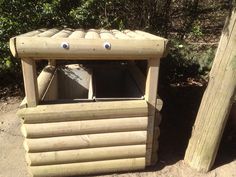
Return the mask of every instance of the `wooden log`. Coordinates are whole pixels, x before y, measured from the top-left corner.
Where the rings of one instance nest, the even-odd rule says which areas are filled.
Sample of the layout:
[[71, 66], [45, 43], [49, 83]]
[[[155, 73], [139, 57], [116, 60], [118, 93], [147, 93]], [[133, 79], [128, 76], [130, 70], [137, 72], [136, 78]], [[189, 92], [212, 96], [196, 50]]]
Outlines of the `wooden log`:
[[58, 32], [59, 32], [59, 30], [55, 28], [51, 28], [53, 29], [50, 29], [42, 33], [36, 35], [35, 37], [50, 37], [54, 35]]
[[45, 67], [40, 74], [37, 79], [38, 84], [39, 100], [41, 100], [44, 96], [48, 87], [49, 87], [49, 83], [50, 83], [55, 71], [55, 67], [49, 65]]
[[116, 39], [116, 38], [110, 31], [103, 29], [101, 29], [100, 34], [100, 38], [103, 39]]
[[58, 74], [56, 69], [54, 73], [55, 74], [53, 74], [51, 79], [46, 90], [44, 95], [43, 96], [41, 100], [43, 101], [54, 100], [58, 99]]
[[161, 121], [161, 115], [159, 111], [157, 109], [156, 111], [154, 125], [153, 139], [152, 150], [152, 155], [151, 164], [155, 164], [157, 162], [158, 158], [158, 154], [159, 142], [158, 140], [160, 135], [160, 130], [159, 125]]
[[30, 139], [26, 139], [24, 143], [24, 147], [27, 153], [28, 152], [44, 152], [51, 151], [66, 150], [70, 150], [84, 148], [89, 148], [104, 147], [113, 146], [132, 145], [145, 144], [146, 142], [146, 131], [134, 131], [130, 132], [126, 132], [110, 133], [92, 134], [86, 135], [70, 136], [54, 137], [48, 138]]
[[68, 37], [71, 38], [76, 38], [74, 39], [79, 38], [84, 38], [85, 36], [85, 31], [82, 29], [77, 29]]
[[147, 166], [154, 165], [156, 162], [156, 158], [154, 158], [153, 153], [154, 155], [153, 151], [155, 148], [153, 145], [154, 132], [155, 126], [156, 109], [157, 93], [158, 78], [159, 68], [159, 64], [160, 60], [157, 58], [155, 59], [149, 59], [148, 62], [148, 69], [146, 82], [145, 97], [148, 103], [148, 112], [149, 118], [148, 116], [149, 121], [148, 122], [147, 141], [147, 147], [146, 160], [146, 164]]
[[134, 31], [128, 30], [124, 30], [123, 32], [130, 37], [136, 39], [146, 39], [144, 36], [139, 34], [140, 33], [135, 33]]
[[24, 34], [18, 35], [22, 37], [24, 36], [25, 37], [31, 37], [37, 35], [46, 31], [48, 29], [45, 28], [41, 28], [43, 29], [40, 29], [28, 32]]
[[[52, 78], [55, 71], [55, 67], [53, 66], [46, 66], [42, 71], [40, 74], [37, 79], [38, 90], [39, 98], [37, 99], [41, 100], [43, 97], [47, 89], [50, 84]], [[27, 101], [26, 96], [21, 103], [19, 107], [20, 108], [26, 108], [27, 106]]]
[[132, 117], [130, 118], [125, 118], [107, 119], [95, 120], [83, 121], [61, 122], [56, 123], [52, 123], [30, 124], [26, 124], [22, 125], [21, 130], [22, 134], [27, 138], [34, 138], [55, 137], [57, 136], [76, 135], [100, 133], [121, 132], [130, 131], [147, 130], [147, 117]]
[[[146, 80], [145, 76], [144, 75], [134, 62], [130, 61], [132, 62], [129, 62], [129, 64], [128, 69], [131, 75], [134, 79], [140, 90], [142, 94], [145, 94]], [[160, 95], [157, 95], [156, 104], [156, 108], [158, 111], [162, 111], [161, 110], [163, 106], [163, 102], [159, 96]]]
[[167, 42], [167, 39], [154, 35], [143, 31], [137, 30], [133, 31], [136, 33], [137, 33], [137, 34], [142, 36], [148, 39], [157, 40], [166, 40]]
[[75, 163], [67, 164], [55, 165], [35, 166], [29, 167], [29, 171], [31, 172], [33, 177], [60, 177], [67, 176], [84, 175], [88, 175], [100, 173], [115, 172], [121, 172], [137, 170], [144, 169], [145, 167], [145, 158], [133, 158], [129, 159], [120, 159], [116, 160], [98, 161], [93, 162]]
[[146, 145], [132, 145], [130, 146], [124, 146], [104, 147], [100, 148], [80, 149], [75, 150], [57, 151], [52, 152], [34, 153], [27, 153], [26, 156], [26, 160], [28, 165], [32, 166], [47, 165], [64, 164], [73, 163], [84, 162], [95, 161], [108, 160], [119, 159], [132, 158], [145, 157], [146, 149]]
[[[34, 38], [24, 37], [16, 37], [14, 42], [11, 42], [11, 48], [12, 54], [16, 57], [24, 58], [43, 59], [55, 59], [59, 60], [61, 59], [65, 60], [74, 59], [79, 60], [77, 59], [94, 60], [100, 59], [107, 60], [129, 60], [133, 59], [138, 60], [153, 57], [161, 57], [166, 47], [163, 40], [124, 40], [110, 39], [109, 42], [112, 46], [110, 50], [104, 49], [104, 39], [97, 39], [92, 41], [87, 39], [62, 38], [35, 37]], [[69, 44], [69, 48], [67, 49], [60, 47], [63, 42], [67, 42]], [[50, 50], [47, 49], [50, 47]]]
[[63, 30], [62, 30], [59, 32], [53, 35], [51, 38], [68, 38], [66, 37], [70, 36], [71, 32], [72, 34], [72, 29], [65, 29]]
[[35, 61], [27, 58], [23, 58], [21, 61], [22, 63], [22, 67], [24, 83], [26, 98], [28, 107], [34, 107], [38, 104], [39, 100], [38, 86], [37, 81]]
[[111, 30], [114, 36], [118, 39], [132, 39], [127, 35], [118, 30], [114, 30], [116, 29], [112, 30]]
[[87, 120], [104, 119], [124, 117], [128, 117], [147, 116], [148, 112], [147, 104], [145, 100], [132, 100], [130, 101], [114, 101], [86, 103], [75, 104], [71, 103], [65, 104], [40, 105], [34, 108], [29, 108], [21, 109], [17, 112], [18, 116], [22, 118], [25, 123], [40, 123], [53, 122], [72, 121]]
[[56, 65], [56, 60], [50, 59], [48, 61], [48, 65], [53, 66], [55, 67]]
[[206, 172], [210, 170], [214, 163], [215, 159], [219, 146], [220, 142], [231, 107], [233, 103], [233, 99], [236, 87], [236, 52], [235, 48], [236, 44], [236, 14], [235, 9], [232, 12], [231, 17], [226, 21], [220, 41], [213, 64], [210, 74], [209, 81], [207, 88], [203, 96], [196, 120], [194, 124], [191, 137], [186, 151], [184, 160], [188, 164], [193, 168], [199, 171]]
[[92, 29], [90, 29], [90, 31], [89, 29], [85, 35], [85, 39], [99, 39], [100, 37], [99, 32], [98, 34], [98, 30]]

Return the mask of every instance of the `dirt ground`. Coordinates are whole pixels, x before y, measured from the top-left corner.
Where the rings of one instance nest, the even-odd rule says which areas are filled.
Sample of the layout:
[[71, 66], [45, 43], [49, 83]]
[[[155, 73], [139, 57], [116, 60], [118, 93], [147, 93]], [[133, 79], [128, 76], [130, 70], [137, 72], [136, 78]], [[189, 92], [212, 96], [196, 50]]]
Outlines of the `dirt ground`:
[[[186, 90], [173, 89], [173, 88], [168, 91], [169, 95], [162, 94], [163, 99], [166, 104], [162, 112], [163, 118], [161, 129], [159, 156], [159, 161], [157, 166], [140, 172], [111, 174], [107, 175], [100, 175], [100, 177], [156, 177], [154, 176], [163, 177], [236, 177], [236, 161], [235, 130], [232, 134], [232, 128], [228, 127], [222, 141], [215, 165], [212, 171], [206, 174], [198, 173], [187, 166], [183, 161], [184, 153], [191, 131], [191, 127], [193, 123], [194, 119], [192, 119], [196, 114], [198, 105], [200, 101], [202, 93], [202, 88], [196, 90], [191, 89], [186, 96]], [[0, 177], [28, 177], [26, 167], [26, 163], [24, 159], [24, 152], [22, 144], [23, 142], [23, 138], [20, 132], [20, 120], [15, 116], [20, 102], [20, 98], [12, 97], [0, 102], [0, 173]], [[194, 100], [187, 103], [180, 100]], [[192, 110], [187, 114], [187, 109]], [[178, 106], [178, 110], [176, 110], [176, 103]], [[174, 99], [181, 97], [184, 99]]]

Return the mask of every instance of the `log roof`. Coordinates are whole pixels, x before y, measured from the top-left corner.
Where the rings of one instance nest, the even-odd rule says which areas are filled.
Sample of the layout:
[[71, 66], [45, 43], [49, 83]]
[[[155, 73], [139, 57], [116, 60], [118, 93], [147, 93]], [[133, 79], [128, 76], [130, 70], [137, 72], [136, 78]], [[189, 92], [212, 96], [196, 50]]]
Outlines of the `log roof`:
[[114, 58], [118, 59], [133, 58], [138, 58], [142, 59], [147, 58], [158, 56], [162, 56], [166, 48], [167, 41], [166, 39], [143, 31], [137, 30], [125, 30], [121, 31], [114, 29], [110, 30], [102, 29], [90, 29], [86, 30], [82, 29], [69, 29], [71, 28], [61, 29], [54, 28], [50, 29], [43, 28], [23, 34], [17, 36], [10, 39], [10, 48], [13, 56], [21, 58], [23, 57], [32, 58], [58, 58], [79, 59], [83, 58], [87, 59]]

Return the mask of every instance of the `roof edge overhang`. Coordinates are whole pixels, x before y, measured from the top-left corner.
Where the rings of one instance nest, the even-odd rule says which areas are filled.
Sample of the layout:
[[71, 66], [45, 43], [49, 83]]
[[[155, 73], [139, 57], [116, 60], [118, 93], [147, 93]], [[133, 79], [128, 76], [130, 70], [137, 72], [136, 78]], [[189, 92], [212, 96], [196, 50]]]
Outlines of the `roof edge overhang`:
[[[83, 59], [87, 60], [100, 59], [111, 60], [115, 59], [122, 60], [142, 59], [157, 58], [161, 58], [166, 52], [167, 44], [167, 40], [128, 40], [106, 39], [95, 39], [97, 40], [89, 39], [51, 38], [45, 37], [24, 37], [18, 36], [10, 39], [10, 48], [11, 52], [14, 57], [24, 58], [41, 59]], [[68, 44], [68, 48], [63, 48], [62, 44], [66, 44], [64, 43]], [[104, 47], [105, 43], [109, 43], [110, 47], [108, 48]]]

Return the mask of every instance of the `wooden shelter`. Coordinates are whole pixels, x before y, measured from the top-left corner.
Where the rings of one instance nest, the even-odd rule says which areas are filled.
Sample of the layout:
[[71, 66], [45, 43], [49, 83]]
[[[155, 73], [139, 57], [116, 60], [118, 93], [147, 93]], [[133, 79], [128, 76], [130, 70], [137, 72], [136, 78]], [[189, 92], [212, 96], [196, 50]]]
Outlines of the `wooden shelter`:
[[[135, 170], [142, 169], [156, 163], [158, 143], [160, 116], [159, 112], [163, 102], [157, 97], [158, 75], [160, 58], [166, 54], [167, 40], [163, 38], [138, 30], [133, 31], [129, 30], [120, 31], [116, 30], [92, 29], [88, 30], [76, 29], [39, 29], [10, 39], [10, 48], [13, 55], [21, 59], [26, 97], [23, 101], [17, 114], [23, 120], [22, 133], [25, 137], [24, 147], [26, 151], [26, 158], [30, 172], [33, 176], [40, 177], [64, 176]], [[36, 61], [41, 59], [50, 61], [37, 78]], [[141, 68], [146, 64], [147, 69]]]

